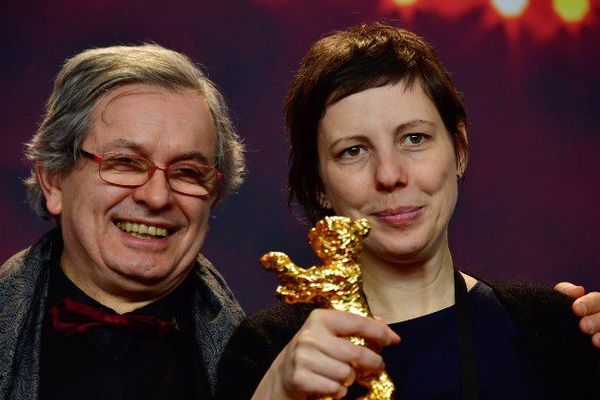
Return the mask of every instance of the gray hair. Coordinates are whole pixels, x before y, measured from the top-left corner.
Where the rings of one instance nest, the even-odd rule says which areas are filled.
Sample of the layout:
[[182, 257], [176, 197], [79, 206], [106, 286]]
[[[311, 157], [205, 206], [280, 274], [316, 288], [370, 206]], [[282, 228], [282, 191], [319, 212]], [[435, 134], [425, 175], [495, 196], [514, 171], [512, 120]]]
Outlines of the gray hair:
[[25, 146], [25, 155], [32, 165], [30, 177], [25, 180], [29, 203], [36, 214], [45, 219], [51, 218], [35, 169], [42, 168], [52, 176], [66, 172], [75, 165], [80, 156], [80, 147], [93, 123], [92, 112], [95, 106], [104, 95], [121, 86], [132, 83], [154, 84], [173, 90], [193, 89], [204, 96], [213, 118], [217, 133], [216, 165], [223, 176], [214, 196], [214, 202], [236, 189], [242, 183], [245, 170], [244, 150], [243, 145], [229, 117], [229, 112], [222, 95], [202, 71], [185, 55], [154, 44], [145, 44], [138, 46], [118, 46], [86, 50], [67, 60], [56, 78], [53, 91], [47, 103], [44, 118], [36, 133]]

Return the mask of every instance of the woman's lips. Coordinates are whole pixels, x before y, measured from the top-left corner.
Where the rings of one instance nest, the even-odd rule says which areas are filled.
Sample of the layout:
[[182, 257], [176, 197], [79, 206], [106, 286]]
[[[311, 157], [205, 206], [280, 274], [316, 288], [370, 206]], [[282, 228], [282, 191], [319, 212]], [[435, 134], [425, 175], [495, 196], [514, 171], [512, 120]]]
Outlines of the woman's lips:
[[423, 206], [406, 206], [393, 209], [387, 209], [380, 212], [374, 213], [375, 218], [376, 217], [385, 223], [391, 225], [401, 225], [409, 223], [413, 221], [419, 217], [422, 212]]

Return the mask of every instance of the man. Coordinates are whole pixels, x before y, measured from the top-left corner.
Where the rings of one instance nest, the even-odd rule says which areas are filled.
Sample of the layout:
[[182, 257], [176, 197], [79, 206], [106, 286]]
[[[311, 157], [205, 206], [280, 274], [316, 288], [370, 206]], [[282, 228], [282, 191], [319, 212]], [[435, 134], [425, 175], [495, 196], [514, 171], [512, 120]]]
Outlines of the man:
[[210, 209], [221, 197], [241, 184], [244, 168], [243, 147], [229, 120], [223, 98], [206, 76], [183, 55], [153, 44], [134, 47], [113, 47], [84, 51], [66, 62], [58, 76], [41, 127], [27, 146], [26, 153], [34, 168], [27, 182], [30, 202], [38, 215], [55, 220], [59, 225], [29, 249], [12, 257], [0, 270], [0, 399], [161, 398], [169, 399], [210, 398], [215, 379], [215, 367], [227, 339], [244, 314], [218, 272], [199, 252], [207, 232]]
[[[227, 339], [244, 314], [218, 272], [199, 252], [207, 230], [209, 210], [222, 196], [239, 186], [244, 170], [242, 147], [229, 121], [223, 99], [213, 85], [185, 56], [155, 45], [88, 50], [67, 61], [58, 76], [42, 124], [33, 139], [27, 145], [27, 156], [32, 164], [32, 175], [27, 181], [31, 205], [39, 216], [56, 221], [58, 226], [29, 249], [15, 255], [0, 268], [0, 399], [96, 398], [103, 399], [211, 398], [214, 389], [216, 364]], [[588, 314], [597, 303], [588, 297]]]

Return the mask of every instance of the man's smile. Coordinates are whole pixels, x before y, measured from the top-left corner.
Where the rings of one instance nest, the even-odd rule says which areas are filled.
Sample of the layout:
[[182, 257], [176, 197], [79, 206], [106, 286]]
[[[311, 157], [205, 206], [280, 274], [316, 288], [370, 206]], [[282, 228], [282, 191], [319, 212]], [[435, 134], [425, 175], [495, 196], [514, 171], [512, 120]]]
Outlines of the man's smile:
[[153, 239], [166, 237], [169, 233], [168, 229], [157, 226], [138, 223], [127, 221], [119, 221], [113, 223], [122, 231], [128, 233], [138, 238], [145, 239]]

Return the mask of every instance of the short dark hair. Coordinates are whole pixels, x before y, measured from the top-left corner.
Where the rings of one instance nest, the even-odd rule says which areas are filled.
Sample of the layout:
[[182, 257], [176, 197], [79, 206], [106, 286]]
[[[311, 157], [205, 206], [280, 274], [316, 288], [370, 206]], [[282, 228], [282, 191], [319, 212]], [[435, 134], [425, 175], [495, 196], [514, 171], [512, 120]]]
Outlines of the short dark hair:
[[448, 73], [440, 63], [433, 49], [425, 40], [413, 33], [387, 24], [375, 23], [360, 25], [326, 36], [315, 43], [302, 60], [289, 89], [285, 105], [286, 128], [291, 142], [289, 163], [290, 167], [288, 186], [290, 206], [295, 197], [312, 222], [331, 214], [331, 210], [325, 209], [319, 200], [323, 187], [318, 168], [317, 134], [319, 122], [325, 113], [326, 107], [348, 96], [368, 89], [404, 81], [408, 87], [418, 81], [436, 107], [452, 140], [460, 175], [464, 171], [468, 157], [468, 147], [467, 138], [459, 128], [460, 123], [467, 127], [467, 117], [461, 97], [451, 80]]

